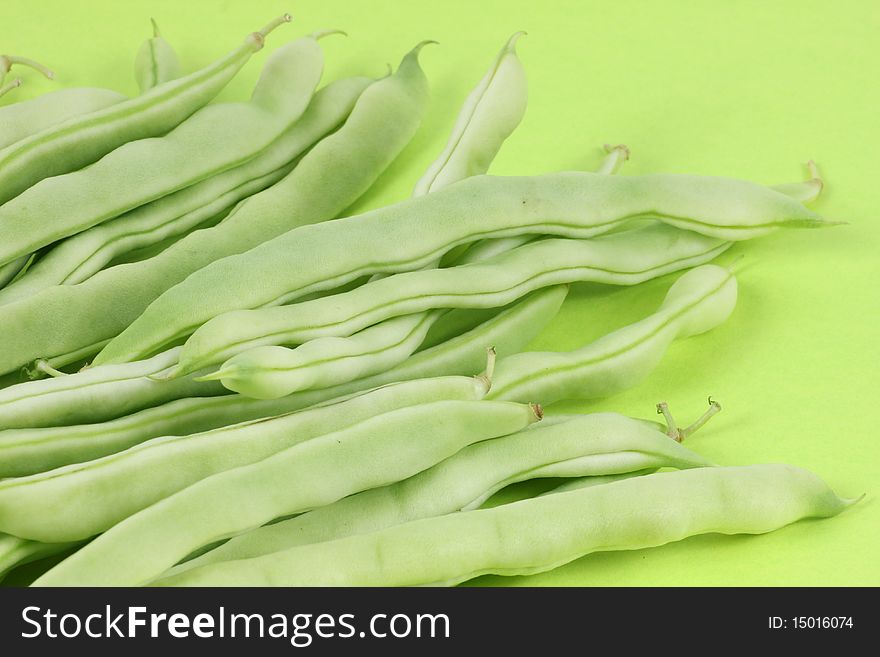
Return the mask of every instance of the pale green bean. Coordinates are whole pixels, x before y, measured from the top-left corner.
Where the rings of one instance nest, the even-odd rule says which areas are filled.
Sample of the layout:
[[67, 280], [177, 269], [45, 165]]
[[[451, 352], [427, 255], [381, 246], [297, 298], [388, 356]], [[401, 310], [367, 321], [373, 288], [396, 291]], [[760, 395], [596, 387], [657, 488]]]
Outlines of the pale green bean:
[[287, 177], [269, 189], [246, 200], [217, 227], [194, 232], [151, 259], [101, 272], [78, 286], [55, 286], [26, 299], [0, 307], [0, 373], [11, 371], [38, 358], [68, 360], [73, 353], [83, 357], [96, 353], [108, 339], [122, 331], [160, 294], [208, 263], [245, 250], [295, 227], [332, 218], [354, 202], [394, 160], [415, 133], [427, 103], [427, 82], [418, 62], [419, 46], [404, 57], [396, 73], [371, 85], [359, 98], [345, 124], [310, 150]]
[[140, 409], [174, 399], [196, 395], [208, 396], [226, 393], [222, 386], [213, 383], [197, 382], [191, 376], [173, 382], [158, 381], [150, 377], [163, 371], [176, 361], [178, 349], [174, 349], [147, 360], [123, 365], [92, 368], [70, 375], [59, 374], [47, 379], [25, 382], [0, 390], [0, 428], [7, 429], [31, 427], [42, 427], [103, 421], [122, 416]]
[[709, 461], [672, 440], [655, 424], [611, 413], [567, 417], [546, 427], [544, 421], [518, 433], [471, 445], [429, 469], [395, 484], [365, 491], [293, 518], [265, 526], [235, 537], [218, 547], [169, 571], [169, 576], [210, 563], [249, 558], [306, 544], [323, 542], [355, 534], [362, 534], [411, 521], [479, 507], [497, 491], [516, 482], [547, 477], [585, 477], [595, 480], [607, 475], [631, 474], [647, 467], [692, 468], [712, 465]]
[[[731, 243], [660, 224], [589, 240], [547, 239], [524, 245], [485, 261], [457, 267], [408, 272], [377, 280], [345, 293], [290, 305], [226, 313], [209, 321], [189, 338], [180, 352], [180, 365], [173, 370], [173, 375], [190, 373], [221, 362], [222, 379], [259, 376], [258, 370], [237, 370], [238, 353], [247, 365], [246, 350], [265, 345], [298, 344], [321, 337], [344, 337], [373, 324], [392, 317], [438, 308], [481, 308], [506, 305], [527, 293], [546, 286], [586, 281], [617, 285], [632, 285], [675, 271], [707, 262], [726, 250]], [[103, 353], [113, 349], [112, 341]]]
[[366, 328], [346, 338], [328, 337], [311, 340], [295, 349], [276, 346], [257, 347], [244, 352], [226, 362], [219, 371], [199, 377], [199, 380], [219, 380], [228, 389], [257, 399], [275, 399], [301, 390], [320, 389], [344, 383], [387, 370], [404, 361], [415, 352], [433, 322], [443, 313], [442, 309], [394, 318]]
[[708, 331], [725, 321], [733, 311], [737, 297], [737, 281], [729, 270], [715, 265], [703, 265], [685, 273], [672, 285], [659, 309], [643, 320], [615, 331], [579, 349], [569, 352], [527, 352], [500, 358], [495, 370], [490, 398], [513, 400], [524, 398], [542, 399], [547, 404], [564, 399], [584, 399], [605, 397], [633, 387], [645, 378], [657, 365], [671, 342]]
[[73, 547], [76, 543], [43, 543], [20, 538], [6, 534], [0, 534], [0, 581], [12, 569], [33, 561], [61, 553]]
[[524, 32], [517, 32], [508, 41], [496, 57], [490, 68], [465, 100], [444, 151], [429, 167], [416, 184], [412, 195], [420, 196], [440, 189], [450, 184], [472, 176], [485, 173], [504, 141], [519, 124], [525, 112], [527, 99], [526, 78], [522, 65], [516, 55], [515, 45]]
[[632, 219], [648, 217], [718, 239], [742, 240], [760, 236], [782, 227], [815, 227], [827, 225], [820, 217], [786, 195], [744, 181], [686, 175], [615, 176], [572, 172], [542, 176], [512, 178], [476, 176], [431, 194], [330, 223], [298, 228], [242, 254], [211, 263], [162, 295], [140, 317], [104, 348], [95, 361], [101, 363], [135, 360], [160, 350], [163, 346], [188, 335], [211, 318], [228, 311], [285, 303], [311, 292], [329, 289], [367, 274], [420, 269], [456, 245], [487, 237], [531, 233], [586, 237], [608, 231]]
[[351, 396], [347, 399], [274, 418], [258, 420], [182, 437], [169, 436], [153, 439], [124, 451], [91, 461], [66, 466], [35, 475], [0, 481], [0, 530], [25, 538], [49, 542], [82, 540], [106, 530], [136, 512], [208, 476], [259, 461], [310, 439], [351, 426], [384, 412], [433, 401], [453, 399], [465, 400], [482, 399], [489, 384], [479, 377], [437, 377], [394, 384]]
[[[526, 575], [550, 570], [592, 552], [653, 547], [702, 533], [759, 534], [768, 532], [805, 518], [835, 516], [854, 502], [838, 497], [824, 482], [810, 472], [786, 465], [757, 465], [753, 466], [700, 468], [651, 474], [597, 486], [535, 498], [496, 507], [420, 520], [374, 532], [290, 549], [255, 558], [206, 565], [160, 581], [163, 585], [228, 586], [395, 586], [454, 584], [485, 574]], [[45, 584], [57, 582], [48, 576]]]
[[267, 148], [296, 121], [306, 109], [323, 71], [323, 57], [315, 37], [306, 37], [287, 44], [273, 52], [266, 63], [249, 102], [211, 104], [194, 113], [165, 136], [130, 141], [84, 169], [44, 179], [0, 207], [0, 263], [7, 262], [71, 235], [116, 217], [135, 208], [245, 163]]
[[64, 240], [41, 257], [24, 276], [0, 292], [0, 304], [27, 297], [53, 285], [73, 285], [84, 281], [122, 254], [157, 242], [195, 227], [246, 198], [274, 184], [290, 173], [301, 155], [316, 142], [337, 128], [345, 120], [360, 95], [371, 82], [366, 78], [349, 78], [332, 83], [317, 93], [303, 115], [271, 144], [246, 163], [133, 210], [119, 217]]
[[195, 550], [212, 542], [260, 526], [272, 519], [329, 504], [354, 493], [399, 481], [426, 469], [461, 450], [465, 446], [518, 431], [541, 418], [539, 407], [504, 402], [464, 401], [456, 400], [421, 404], [376, 415], [350, 427], [298, 444], [261, 461], [208, 477], [120, 522], [38, 579], [36, 585], [139, 585], [153, 580]]
[[328, 388], [301, 392], [276, 400], [262, 401], [235, 395], [179, 399], [114, 420], [88, 425], [0, 431], [0, 477], [21, 476], [42, 472], [65, 465], [106, 456], [159, 436], [192, 434], [238, 423], [289, 413], [391, 383], [438, 376], [476, 374], [486, 364], [486, 345], [496, 345], [505, 354], [515, 353], [527, 345], [553, 318], [566, 296], [565, 285], [536, 292], [463, 334], [418, 353], [398, 366], [366, 378]]
[[144, 93], [164, 83], [175, 79], [179, 76], [180, 68], [176, 53], [169, 43], [161, 36], [156, 20], [151, 19], [153, 30], [153, 37], [144, 41], [137, 53], [134, 64], [135, 78], [141, 93]]
[[205, 105], [216, 95], [263, 45], [267, 34], [280, 24], [291, 19], [286, 15], [247, 37], [243, 44], [213, 64], [185, 77], [165, 83], [138, 97], [115, 104], [101, 110], [66, 121], [0, 150], [0, 203], [5, 203], [42, 179], [76, 170], [95, 161], [125, 143], [165, 133]]

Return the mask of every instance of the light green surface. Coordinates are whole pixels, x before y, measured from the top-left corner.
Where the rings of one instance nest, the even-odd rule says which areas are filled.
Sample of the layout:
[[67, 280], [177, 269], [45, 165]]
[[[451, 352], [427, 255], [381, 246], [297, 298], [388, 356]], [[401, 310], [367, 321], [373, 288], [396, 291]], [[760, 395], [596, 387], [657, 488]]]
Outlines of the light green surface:
[[[327, 80], [343, 74], [379, 74], [418, 41], [431, 37], [442, 43], [425, 50], [421, 59], [432, 84], [433, 100], [423, 129], [391, 170], [357, 207], [371, 207], [403, 198], [443, 146], [461, 101], [512, 31], [529, 31], [517, 47], [529, 77], [530, 95], [526, 119], [499, 154], [492, 173], [527, 174], [597, 165], [602, 142], [627, 143], [634, 155], [623, 174], [663, 171], [736, 176], [770, 184], [800, 179], [807, 158], [817, 160], [829, 186], [816, 209], [850, 225], [822, 231], [788, 232], [734, 248], [721, 262], [739, 260], [740, 302], [731, 320], [713, 333], [675, 344], [658, 370], [638, 389], [595, 404], [567, 405], [578, 410], [609, 409], [648, 417], [663, 398], [684, 423], [702, 412], [709, 393], [724, 404], [724, 412], [691, 440], [690, 446], [721, 464], [788, 462], [816, 471], [845, 497], [868, 493], [866, 500], [834, 520], [802, 523], [763, 537], [702, 537], [657, 549], [591, 556], [547, 574], [526, 578], [484, 578], [476, 583], [536, 585], [880, 585], [880, 451], [874, 407], [880, 391], [880, 214], [878, 93], [880, 4], [867, 1], [692, 2], [361, 1], [239, 2], [150, 0], [72, 2], [5, 0], [1, 12], [0, 50], [38, 58], [57, 71], [57, 85], [103, 85], [134, 94], [132, 60], [140, 41], [150, 35], [149, 17], [155, 17], [188, 72], [231, 48], [274, 15], [290, 9], [296, 20], [269, 37], [269, 49], [314, 29], [343, 28], [351, 36], [322, 40], [328, 59]], [[576, 288], [555, 322], [533, 346], [542, 349], [567, 349], [653, 311], [671, 282], [669, 278], [629, 290]], [[258, 55], [220, 98], [243, 98], [248, 92], [266, 55]], [[24, 70], [25, 86], [3, 103], [52, 89], [54, 85]]]

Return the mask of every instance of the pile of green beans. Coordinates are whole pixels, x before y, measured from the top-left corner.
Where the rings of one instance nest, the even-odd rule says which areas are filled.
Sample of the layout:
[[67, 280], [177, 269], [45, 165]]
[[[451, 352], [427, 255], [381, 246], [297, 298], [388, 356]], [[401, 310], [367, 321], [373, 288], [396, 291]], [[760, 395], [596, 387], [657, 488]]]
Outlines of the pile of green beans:
[[[764, 533], [808, 517], [831, 517], [851, 505], [811, 473], [786, 464], [724, 467], [695, 452], [690, 437], [721, 409], [717, 402], [687, 427], [678, 426], [667, 404], [656, 404], [664, 424], [607, 412], [563, 415], [543, 407], [561, 400], [596, 400], [639, 387], [673, 343], [716, 329], [735, 312], [739, 285], [730, 267], [715, 263], [732, 245], [785, 229], [835, 226], [808, 207], [824, 186], [812, 161], [807, 181], [773, 186], [703, 175], [616, 175], [631, 153], [625, 145], [609, 146], [598, 169], [523, 176], [490, 176], [492, 161], [522, 121], [527, 105], [527, 74], [516, 50], [524, 32], [511, 35], [465, 99], [440, 153], [416, 179], [410, 198], [355, 214], [343, 215], [385, 173], [417, 132], [430, 98], [418, 43], [385, 78], [354, 76], [320, 85], [325, 59], [317, 40], [340, 30], [316, 31], [281, 45], [267, 58], [249, 101], [210, 102], [289, 16], [284, 14], [212, 65], [187, 75], [157, 25], [135, 55], [136, 98], [99, 88], [61, 89], [0, 108], [0, 359], [0, 518], [0, 577], [23, 563], [37, 562], [36, 586], [450, 585], [484, 574], [538, 573], [600, 550], [645, 548], [708, 532]], [[629, 287], [671, 275], [656, 311], [568, 351], [528, 350], [565, 302], [572, 285]], [[3, 84], [13, 66], [53, 74], [33, 59], [0, 55], [0, 96], [17, 88], [19, 79]]]
[[[718, 468], [700, 468], [641, 476], [486, 509], [414, 521], [384, 529], [321, 543], [299, 546], [248, 559], [226, 561], [188, 570], [161, 581], [163, 585], [214, 586], [380, 586], [451, 585], [483, 574], [526, 575], [549, 570], [596, 551], [648, 548], [702, 533], [757, 534], [769, 532], [804, 518], [835, 516], [854, 502], [837, 496], [816, 475], [791, 466], [760, 465]], [[52, 585], [58, 581], [48, 576], [37, 584]]]

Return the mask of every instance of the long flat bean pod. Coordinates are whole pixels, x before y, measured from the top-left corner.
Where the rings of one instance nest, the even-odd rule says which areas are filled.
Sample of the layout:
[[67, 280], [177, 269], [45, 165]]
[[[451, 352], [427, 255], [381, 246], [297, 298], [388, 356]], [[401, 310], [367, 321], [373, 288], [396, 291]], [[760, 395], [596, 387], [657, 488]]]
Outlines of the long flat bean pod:
[[371, 82], [368, 78], [357, 77], [336, 81], [317, 92], [305, 112], [296, 123], [248, 162], [145, 205], [65, 240], [41, 256], [22, 277], [0, 292], [0, 304], [26, 297], [53, 285], [72, 285], [83, 282], [121, 254], [152, 244], [195, 227], [245, 198], [274, 184], [291, 172], [298, 157], [316, 142], [338, 127], [350, 113], [358, 97]]
[[527, 97], [527, 84], [524, 69], [515, 52], [516, 41], [524, 34], [518, 31], [508, 41], [496, 57], [490, 68], [465, 100], [444, 151], [430, 166], [414, 187], [413, 196], [420, 196], [440, 189], [450, 184], [469, 177], [485, 173], [504, 141], [520, 123], [525, 112]]
[[5, 263], [65, 237], [106, 221], [142, 205], [247, 162], [269, 146], [298, 120], [309, 102], [323, 71], [323, 57], [315, 37], [306, 37], [282, 46], [268, 59], [249, 102], [211, 104], [199, 110], [166, 135], [126, 143], [87, 168], [42, 180], [0, 207], [0, 263]]
[[511, 400], [538, 398], [550, 403], [564, 399], [605, 397], [633, 387], [647, 376], [661, 360], [666, 349], [674, 340], [692, 336], [708, 331], [725, 321], [733, 311], [737, 297], [737, 281], [729, 270], [715, 265], [703, 265], [684, 274], [672, 285], [660, 307], [655, 313], [636, 323], [617, 330], [579, 349], [569, 352], [528, 352], [502, 357], [496, 366], [490, 398]]
[[0, 307], [0, 372], [11, 371], [35, 359], [63, 357], [73, 352], [84, 357], [96, 353], [106, 340], [120, 333], [160, 294], [208, 263], [250, 248], [293, 227], [334, 218], [368, 189], [411, 139], [419, 125], [427, 103], [427, 82], [418, 62], [419, 46], [404, 57], [396, 73], [371, 85], [360, 97], [342, 127], [310, 150], [287, 177], [275, 185], [241, 203], [220, 225], [190, 234], [155, 257], [104, 271], [77, 286], [55, 286], [32, 297]]
[[497, 507], [420, 520], [371, 533], [293, 548], [259, 557], [207, 565], [160, 581], [164, 585], [225, 586], [398, 586], [426, 584], [455, 584], [483, 574], [524, 575], [547, 571], [593, 552], [653, 547], [702, 533], [757, 534], [769, 532], [805, 518], [835, 516], [854, 502], [840, 498], [814, 474], [788, 465], [758, 465], [754, 466], [702, 468], [651, 474], [588, 488], [544, 496]]
[[210, 563], [249, 558], [311, 543], [318, 543], [356, 534], [362, 534], [411, 521], [479, 507], [494, 493], [511, 484], [526, 480], [547, 477], [598, 477], [610, 474], [629, 473], [650, 467], [692, 468], [712, 465], [706, 459], [670, 439], [658, 425], [612, 413], [598, 413], [569, 418], [554, 424], [540, 423], [518, 433], [468, 446], [453, 456], [414, 476], [389, 486], [368, 490], [287, 520], [271, 524], [235, 537], [218, 547], [171, 570], [169, 576]]
[[10, 145], [74, 117], [89, 114], [126, 100], [126, 96], [118, 92], [102, 88], [81, 87], [58, 90], [40, 96], [0, 108], [0, 123], [3, 127], [0, 137], [0, 149], [4, 149]]
[[302, 443], [255, 463], [211, 476], [125, 519], [40, 578], [40, 585], [76, 585], [81, 584], [138, 585], [152, 580], [196, 549], [220, 539], [257, 527], [272, 519], [329, 504], [351, 494], [402, 480], [434, 465], [468, 445], [515, 432], [540, 419], [540, 407], [503, 402], [467, 401], [439, 401], [386, 412], [342, 430]]
[[255, 421], [182, 437], [176, 436], [161, 437], [100, 459], [74, 464], [35, 475], [0, 481], [0, 530], [22, 537], [49, 542], [81, 540], [106, 530], [134, 513], [210, 475], [256, 462], [315, 437], [345, 428], [387, 411], [438, 400], [481, 400], [489, 386], [485, 379], [468, 377], [438, 377], [385, 386], [341, 401], [274, 418]]
[[[729, 247], [729, 242], [660, 224], [588, 240], [550, 239], [529, 243], [485, 261], [463, 266], [403, 273], [371, 282], [348, 292], [290, 305], [230, 312], [210, 320], [189, 338], [180, 352], [180, 363], [174, 373], [184, 374], [223, 362], [219, 375], [225, 383], [238, 386], [237, 379], [251, 379], [256, 386], [263, 367], [273, 367], [262, 351], [249, 357], [247, 349], [264, 345], [298, 344], [321, 337], [343, 337], [388, 318], [438, 308], [479, 308], [504, 306], [527, 293], [546, 286], [586, 281], [620, 285], [636, 284], [667, 273], [707, 262]], [[113, 348], [112, 341], [105, 352]]]
[[208, 265], [159, 297], [139, 318], [102, 350], [95, 362], [132, 361], [162, 349], [164, 345], [188, 335], [211, 318], [228, 311], [285, 303], [305, 294], [334, 287], [369, 273], [411, 271], [425, 266], [456, 245], [486, 237], [537, 233], [583, 238], [600, 234], [635, 218], [657, 218], [662, 222], [722, 240], [739, 240], [758, 237], [780, 227], [819, 227], [828, 223], [787, 195], [752, 183], [722, 178], [663, 174], [625, 177], [570, 172], [534, 177], [476, 176], [427, 195], [359, 215], [318, 225], [301, 227], [241, 254]]
[[195, 381], [191, 376], [173, 382], [157, 381], [150, 377], [163, 371], [176, 361], [178, 348], [150, 359], [134, 363], [89, 369], [75, 374], [54, 376], [50, 378], [22, 383], [0, 390], [0, 426], [4, 429], [54, 426], [102, 421], [122, 416], [140, 409], [174, 399], [196, 395], [207, 396], [225, 393], [223, 387], [215, 384]]
[[291, 20], [288, 15], [269, 23], [263, 30], [250, 34], [242, 45], [214, 63], [190, 75], [165, 83], [138, 97], [114, 104], [104, 109], [66, 121], [0, 150], [0, 203], [4, 203], [44, 178], [73, 171], [93, 162], [125, 143], [162, 134], [182, 122], [214, 97], [263, 45], [267, 34], [281, 23]]
[[235, 394], [210, 397], [193, 397], [176, 400], [117, 419], [94, 424], [0, 431], [0, 477], [18, 477], [46, 471], [61, 466], [106, 456], [159, 436], [187, 435], [234, 424], [288, 413], [392, 383], [428, 377], [478, 373], [486, 362], [486, 345], [495, 345], [505, 354], [516, 353], [528, 344], [553, 318], [566, 296], [565, 285], [536, 292], [463, 334], [418, 353], [402, 363], [383, 372], [358, 380], [322, 389], [305, 391], [274, 400], [258, 400]]

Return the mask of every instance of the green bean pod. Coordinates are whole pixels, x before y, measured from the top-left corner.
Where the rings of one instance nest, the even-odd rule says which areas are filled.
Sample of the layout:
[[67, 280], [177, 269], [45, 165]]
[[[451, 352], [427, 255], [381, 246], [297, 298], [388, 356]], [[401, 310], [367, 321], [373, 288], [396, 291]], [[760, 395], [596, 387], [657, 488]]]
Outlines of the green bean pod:
[[57, 374], [51, 378], [21, 383], [0, 390], [0, 426], [5, 429], [54, 426], [102, 421], [122, 416], [140, 409], [174, 399], [195, 395], [208, 396], [226, 393], [222, 386], [212, 383], [194, 381], [192, 376], [171, 382], [156, 380], [150, 377], [163, 371], [176, 361], [178, 348], [147, 360], [128, 364], [88, 369], [71, 375]]
[[312, 438], [343, 429], [384, 412], [437, 400], [481, 400], [489, 385], [484, 379], [468, 377], [440, 377], [394, 384], [353, 396], [337, 403], [323, 405], [274, 418], [258, 420], [188, 436], [165, 436], [145, 442], [119, 453], [30, 476], [0, 481], [0, 530], [22, 537], [48, 542], [81, 540], [106, 530], [136, 512], [208, 476], [259, 461]]
[[636, 218], [653, 218], [721, 240], [741, 240], [760, 236], [780, 227], [817, 227], [828, 223], [792, 198], [759, 185], [737, 180], [686, 175], [615, 176], [570, 172], [536, 177], [473, 177], [428, 195], [330, 223], [299, 228], [241, 254], [212, 263], [162, 295], [140, 317], [104, 348], [95, 361], [101, 363], [135, 360], [162, 349], [164, 345], [190, 334], [208, 320], [224, 312], [284, 303], [311, 292], [329, 289], [370, 273], [415, 270], [430, 264], [450, 248], [485, 237], [537, 233], [589, 238]]
[[226, 389], [259, 399], [275, 399], [302, 390], [326, 388], [387, 370], [412, 355], [421, 343], [431, 325], [444, 311], [436, 310], [425, 313], [401, 316], [366, 328], [348, 338], [328, 337], [311, 340], [294, 349], [277, 346], [257, 347], [244, 352], [224, 363], [220, 370], [201, 376], [198, 380], [220, 380]]
[[[261, 370], [254, 366], [266, 361], [258, 356], [253, 359], [245, 355], [248, 349], [265, 345], [299, 344], [322, 337], [344, 337], [373, 324], [397, 316], [439, 308], [479, 308], [503, 306], [531, 291], [552, 285], [586, 281], [618, 285], [633, 285], [667, 273], [707, 262], [727, 249], [731, 243], [660, 224], [590, 240], [550, 239], [530, 243], [485, 261], [463, 266], [403, 273], [371, 282], [348, 292], [290, 305], [230, 312], [210, 320], [189, 338], [180, 352], [180, 365], [173, 370], [174, 375], [187, 374], [221, 362], [221, 377], [241, 386], [244, 380], [261, 377]], [[104, 353], [114, 347], [112, 341]]]
[[354, 493], [402, 480], [434, 465], [470, 444], [515, 432], [540, 419], [540, 407], [503, 402], [467, 401], [455, 400], [421, 404], [376, 415], [353, 426], [304, 442], [256, 463], [208, 477], [120, 522], [39, 579], [38, 585], [138, 585], [153, 580], [197, 548], [259, 526], [272, 519], [329, 504]]
[[73, 547], [74, 543], [43, 543], [20, 538], [10, 535], [0, 534], [0, 581], [12, 569], [27, 563], [63, 552]]
[[347, 536], [367, 533], [411, 521], [479, 507], [496, 492], [513, 483], [545, 477], [584, 477], [595, 480], [607, 475], [629, 474], [649, 467], [693, 468], [712, 465], [706, 459], [670, 439], [656, 424], [611, 413], [599, 413], [568, 418], [553, 424], [540, 423], [518, 433], [471, 445], [436, 465], [412, 477], [385, 487], [368, 490], [287, 520], [267, 525], [235, 537], [215, 549], [173, 568], [167, 575], [172, 575], [211, 563], [256, 557], [296, 546], [333, 540]]
[[135, 79], [142, 94], [166, 82], [176, 79], [180, 73], [180, 64], [176, 53], [173, 48], [161, 35], [156, 21], [152, 18], [153, 36], [143, 42], [137, 53], [134, 65]]
[[315, 37], [306, 37], [287, 44], [273, 52], [267, 61], [249, 102], [212, 104], [200, 109], [166, 135], [128, 142], [87, 168], [42, 180], [0, 207], [0, 264], [121, 215], [144, 204], [246, 163], [268, 147], [299, 119], [309, 103], [323, 70], [323, 55]]
[[0, 137], [0, 150], [26, 138], [73, 118], [96, 112], [126, 100], [126, 96], [118, 92], [102, 88], [82, 87], [57, 90], [1, 108], [0, 109], [0, 123], [3, 127]]
[[291, 19], [286, 15], [268, 24], [263, 30], [250, 34], [242, 45], [214, 63], [190, 75], [165, 83], [138, 97], [114, 104], [102, 110], [68, 120], [0, 150], [0, 203], [5, 203], [42, 179], [76, 170], [95, 161], [125, 143], [166, 133], [209, 102], [262, 46], [268, 33], [280, 24]]
[[72, 463], [87, 461], [118, 452], [153, 438], [172, 435], [182, 436], [243, 422], [289, 413], [377, 387], [421, 378], [473, 374], [480, 371], [486, 363], [486, 345], [496, 345], [505, 354], [515, 353], [527, 345], [556, 314], [566, 295], [565, 285], [534, 293], [467, 332], [416, 354], [397, 366], [365, 378], [327, 388], [300, 392], [275, 400], [257, 400], [235, 394], [210, 397], [193, 397], [176, 400], [116, 419], [95, 424], [0, 431], [0, 477], [19, 477], [49, 470]]
[[24, 276], [0, 292], [0, 303], [6, 303], [27, 297], [53, 285], [74, 285], [86, 280], [120, 255], [145, 247], [194, 228], [246, 198], [276, 183], [290, 173], [301, 155], [316, 142], [340, 126], [350, 113], [359, 96], [372, 81], [367, 78], [356, 77], [336, 81], [317, 92], [303, 115], [271, 144], [246, 163], [154, 201], [62, 241], [40, 257]]
[[805, 518], [835, 516], [854, 502], [840, 498], [814, 474], [788, 465], [759, 465], [751, 466], [701, 468], [651, 474], [597, 486], [535, 498], [497, 507], [420, 520], [374, 532], [290, 549], [255, 558], [211, 564], [160, 581], [167, 586], [396, 586], [454, 584], [485, 574], [526, 575], [546, 571], [597, 551], [638, 549], [657, 546], [703, 533], [758, 534], [769, 532]]
[[444, 151], [430, 166], [415, 185], [413, 196], [420, 196], [440, 189], [450, 184], [469, 177], [485, 173], [505, 140], [519, 124], [525, 112], [527, 97], [527, 84], [524, 69], [515, 52], [515, 44], [524, 33], [518, 31], [508, 41], [499, 53], [486, 73], [464, 102]]
[[634, 477], [642, 476], [656, 472], [659, 469], [654, 467], [641, 470], [605, 475], [591, 475], [580, 477], [574, 477], [567, 479], [561, 484], [541, 494], [546, 495], [577, 490], [610, 483]]
[[309, 151], [288, 176], [274, 186], [240, 204], [220, 225], [185, 237], [152, 259], [98, 273], [80, 286], [55, 286], [38, 294], [0, 308], [0, 373], [11, 371], [37, 358], [69, 358], [72, 353], [84, 358], [97, 352], [107, 340], [121, 332], [160, 294], [210, 262], [244, 251], [293, 227], [334, 218], [366, 191], [412, 138], [423, 116], [428, 96], [427, 81], [418, 63], [419, 46], [404, 57], [396, 73], [371, 85], [359, 98], [344, 125]]
[[[64, 89], [43, 94], [35, 98], [19, 102], [0, 109], [0, 124], [4, 127], [0, 137], [0, 149], [71, 119], [101, 110], [128, 99], [124, 94], [104, 88], [81, 87]], [[145, 41], [139, 49], [135, 62], [135, 76], [142, 93], [162, 83], [175, 79], [179, 74], [179, 65], [176, 54], [170, 44], [159, 36], [155, 21], [153, 21], [154, 37]]]
[[715, 265], [703, 265], [685, 273], [672, 285], [659, 309], [647, 318], [611, 333], [582, 348], [569, 352], [527, 352], [500, 358], [495, 370], [490, 398], [503, 400], [542, 399], [548, 404], [564, 399], [588, 399], [608, 396], [633, 387], [645, 378], [658, 364], [672, 341], [706, 332], [724, 322], [734, 310], [737, 297], [737, 281], [729, 270]]
[[0, 294], [2, 294], [5, 288], [16, 280], [27, 265], [31, 258], [30, 256], [24, 256], [4, 265], [0, 266]]

